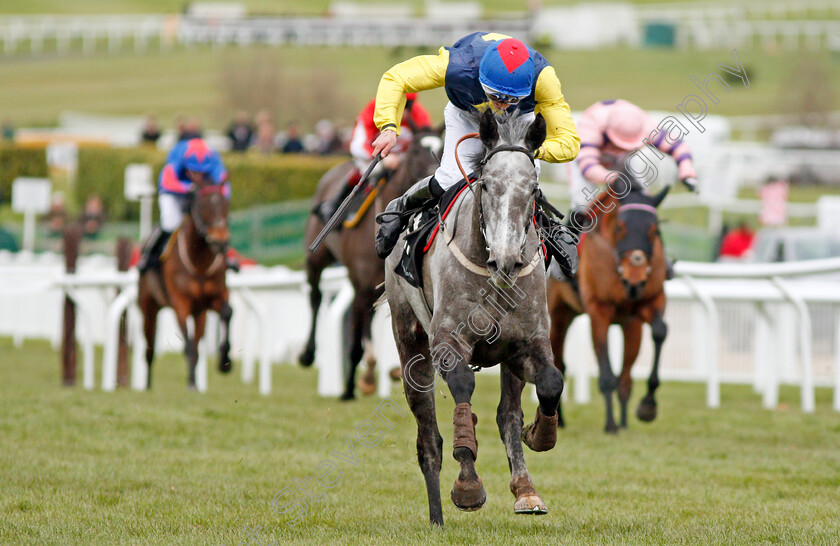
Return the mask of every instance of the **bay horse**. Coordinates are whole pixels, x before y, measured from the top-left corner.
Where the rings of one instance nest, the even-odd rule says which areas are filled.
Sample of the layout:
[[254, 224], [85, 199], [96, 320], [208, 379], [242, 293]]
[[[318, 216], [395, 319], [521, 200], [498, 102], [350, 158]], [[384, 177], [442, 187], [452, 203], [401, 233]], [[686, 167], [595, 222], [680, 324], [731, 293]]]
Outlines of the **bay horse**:
[[[138, 303], [144, 318], [144, 332], [147, 345], [145, 354], [148, 367], [147, 389], [151, 389], [152, 363], [154, 358], [157, 315], [162, 307], [171, 306], [175, 313], [185, 346], [184, 350], [187, 361], [188, 387], [195, 389], [195, 370], [198, 358], [198, 343], [204, 335], [207, 310], [218, 312], [223, 327], [219, 366], [220, 372], [227, 373], [231, 371], [229, 328], [232, 315], [226, 283], [226, 268], [225, 252], [229, 239], [228, 216], [228, 203], [220, 185], [207, 184], [200, 187], [191, 198], [189, 212], [184, 215], [181, 225], [171, 236], [160, 269], [150, 269], [139, 278]], [[193, 316], [194, 328], [193, 336], [189, 334], [187, 323], [188, 316]]]
[[[654, 196], [647, 195], [625, 172], [609, 186], [609, 190], [600, 193], [589, 208], [589, 217], [596, 223], [579, 243], [579, 267], [576, 279], [579, 290], [571, 282], [551, 279], [548, 286], [548, 303], [551, 320], [551, 339], [556, 367], [565, 374], [563, 351], [567, 330], [576, 316], [585, 312], [591, 321], [591, 335], [599, 367], [599, 389], [605, 398], [606, 412], [605, 432], [613, 433], [618, 431], [613, 412], [613, 393], [617, 388], [620, 405], [620, 427], [627, 428], [627, 408], [632, 386], [630, 371], [639, 353], [643, 323], [650, 323], [654, 345], [653, 367], [648, 382], [648, 390], [637, 410], [637, 417], [644, 422], [653, 421], [658, 413], [654, 394], [659, 385], [658, 369], [662, 346], [667, 335], [667, 326], [663, 319], [666, 303], [664, 284], [666, 277], [666, 259], [658, 225], [657, 210], [670, 188], [666, 188]], [[614, 375], [609, 358], [608, 343], [608, 329], [611, 324], [620, 324], [624, 335], [623, 367], [619, 379]], [[559, 424], [564, 425], [561, 408]]]
[[[475, 385], [475, 370], [501, 363], [501, 397], [495, 418], [508, 456], [515, 514], [543, 514], [548, 511], [533, 485], [524, 460], [522, 440], [534, 451], [547, 451], [555, 445], [557, 433], [557, 407], [563, 387], [563, 376], [553, 364], [546, 301], [546, 279], [539, 235], [532, 227], [538, 184], [533, 155], [547, 136], [543, 117], [497, 115], [488, 110], [479, 117], [479, 135], [483, 145], [475, 182], [469, 183], [443, 220], [422, 265], [423, 289], [415, 288], [393, 271], [402, 253], [395, 250], [386, 260], [385, 289], [400, 357], [405, 396], [417, 422], [417, 455], [425, 481], [432, 525], [443, 525], [440, 487], [443, 441], [438, 429], [435, 407], [435, 372], [445, 380], [455, 401], [453, 456], [460, 464], [460, 471], [450, 495], [455, 506], [464, 511], [478, 510], [486, 502], [486, 492], [474, 466], [477, 458], [476, 419], [470, 404]], [[535, 422], [524, 429], [520, 395], [526, 381], [536, 385], [539, 402]], [[396, 248], [402, 248], [403, 234]]]
[[[305, 263], [311, 311], [310, 331], [307, 343], [299, 358], [301, 365], [308, 367], [314, 362], [316, 343], [316, 326], [322, 295], [319, 285], [322, 272], [327, 267], [338, 262], [345, 266], [355, 294], [350, 311], [350, 368], [341, 400], [355, 399], [355, 378], [357, 366], [366, 353], [370, 368], [366, 376], [366, 385], [372, 385], [375, 378], [371, 346], [371, 325], [374, 312], [373, 305], [383, 292], [384, 261], [377, 256], [374, 245], [377, 226], [374, 211], [363, 213], [360, 219], [350, 218], [351, 224], [332, 232], [314, 252], [309, 250], [309, 246], [325, 225], [316, 212], [318, 204], [338, 193], [354, 167], [352, 160], [330, 169], [320, 180], [313, 200], [316, 204], [306, 223], [304, 242], [306, 248]], [[413, 131], [414, 136], [397, 169], [388, 178], [387, 183], [380, 183], [375, 198], [375, 212], [381, 212], [390, 201], [400, 196], [418, 180], [432, 174], [439, 164], [439, 153], [442, 147], [440, 131], [422, 128]], [[371, 386], [368, 393], [374, 392]]]

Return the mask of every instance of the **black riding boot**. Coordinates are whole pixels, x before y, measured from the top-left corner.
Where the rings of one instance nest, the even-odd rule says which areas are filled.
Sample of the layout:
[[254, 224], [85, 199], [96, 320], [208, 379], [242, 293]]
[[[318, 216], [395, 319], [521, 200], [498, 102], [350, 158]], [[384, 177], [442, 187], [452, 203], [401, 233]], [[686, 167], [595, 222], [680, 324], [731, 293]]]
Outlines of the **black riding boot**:
[[160, 227], [156, 227], [150, 239], [151, 243], [144, 248], [137, 266], [140, 275], [151, 269], [157, 269], [160, 265], [160, 257], [172, 233], [172, 232], [162, 230]]
[[344, 200], [349, 196], [354, 187], [344, 183], [339, 192], [333, 197], [325, 201], [318, 207], [317, 212], [320, 219], [326, 224], [333, 215], [334, 215]]
[[385, 259], [390, 254], [407, 223], [408, 219], [406, 212], [439, 200], [443, 193], [432, 175], [419, 181], [410, 188], [400, 197], [391, 201], [387, 206], [384, 212], [377, 216], [377, 221], [380, 225], [376, 235], [376, 252], [380, 258]]

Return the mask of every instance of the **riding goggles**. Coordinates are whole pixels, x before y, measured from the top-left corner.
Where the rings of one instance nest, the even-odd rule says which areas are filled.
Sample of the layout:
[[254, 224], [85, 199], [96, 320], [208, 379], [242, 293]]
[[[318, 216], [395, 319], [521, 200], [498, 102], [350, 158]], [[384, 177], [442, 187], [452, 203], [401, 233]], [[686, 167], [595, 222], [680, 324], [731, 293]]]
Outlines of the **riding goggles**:
[[483, 84], [481, 84], [484, 91], [488, 99], [492, 101], [504, 103], [511, 105], [518, 104], [524, 97], [514, 96], [502, 93]]

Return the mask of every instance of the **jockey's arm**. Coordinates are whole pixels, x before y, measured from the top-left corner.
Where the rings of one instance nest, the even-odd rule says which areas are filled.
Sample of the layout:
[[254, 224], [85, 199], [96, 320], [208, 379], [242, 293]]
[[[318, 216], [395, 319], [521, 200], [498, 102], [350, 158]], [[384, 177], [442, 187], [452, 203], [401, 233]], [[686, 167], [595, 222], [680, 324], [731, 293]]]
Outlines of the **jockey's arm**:
[[541, 114], [546, 122], [547, 135], [543, 145], [536, 152], [536, 158], [553, 163], [560, 163], [572, 161], [578, 154], [580, 150], [580, 139], [571, 116], [570, 109], [562, 94], [560, 83], [553, 68], [549, 66], [541, 71], [537, 80], [535, 95], [536, 102], [535, 113]]
[[183, 180], [179, 178], [177, 173], [178, 171], [176, 163], [167, 163], [161, 172], [159, 185], [161, 190], [171, 194], [186, 195], [191, 189], [193, 183], [189, 180]]
[[405, 94], [444, 87], [446, 71], [449, 61], [449, 51], [442, 47], [437, 55], [423, 55], [414, 57], [398, 64], [389, 69], [382, 77], [379, 84], [376, 97], [376, 108], [374, 114], [374, 123], [381, 132], [389, 128], [399, 135], [405, 102]]
[[652, 144], [661, 151], [670, 155], [674, 159], [678, 166], [678, 175], [681, 180], [692, 179], [697, 177], [694, 167], [691, 152], [689, 147], [683, 140], [678, 140], [670, 142], [665, 132], [660, 132], [653, 140]]

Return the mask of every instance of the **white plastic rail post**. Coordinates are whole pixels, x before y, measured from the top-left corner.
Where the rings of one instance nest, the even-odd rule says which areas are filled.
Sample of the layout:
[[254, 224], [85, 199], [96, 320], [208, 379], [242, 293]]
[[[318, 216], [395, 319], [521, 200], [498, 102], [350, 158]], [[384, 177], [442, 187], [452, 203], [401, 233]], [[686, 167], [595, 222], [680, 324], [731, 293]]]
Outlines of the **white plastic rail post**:
[[[838, 412], [840, 412], [840, 318], [837, 322], [838, 325], [835, 342], [836, 343], [835, 350], [834, 388], [833, 401], [833, 409]], [[839, 314], [836, 311], [840, 311], [840, 307], [835, 306], [835, 314]]]
[[756, 379], [759, 383], [763, 406], [767, 409], [774, 409], [778, 406], [779, 388], [779, 372], [777, 364], [776, 345], [777, 335], [773, 335], [772, 322], [764, 304], [757, 304], [757, 311], [755, 357], [756, 374], [762, 376]]
[[316, 365], [318, 369], [318, 382], [317, 391], [320, 396], [337, 396], [343, 393], [344, 366], [343, 333], [344, 317], [355, 295], [352, 286], [349, 282], [344, 282], [333, 301], [327, 306], [326, 311], [317, 328], [317, 340]]
[[116, 387], [117, 363], [119, 328], [122, 314], [137, 297], [137, 287], [135, 283], [126, 287], [114, 300], [109, 307], [106, 317], [106, 334], [104, 347], [102, 389], [106, 391], [113, 391]]
[[707, 406], [711, 408], [720, 408], [720, 382], [718, 366], [718, 347], [719, 319], [716, 305], [710, 296], [701, 290], [691, 276], [683, 275], [682, 279], [700, 302], [705, 310], [708, 333], [706, 344], [707, 386]]
[[804, 300], [792, 291], [789, 284], [785, 282], [779, 277], [773, 277], [772, 281], [788, 301], [792, 303], [799, 315], [799, 336], [800, 360], [802, 377], [801, 388], [801, 400], [802, 410], [807, 413], [813, 413], [815, 409], [815, 399], [811, 339], [811, 325], [810, 316]]

